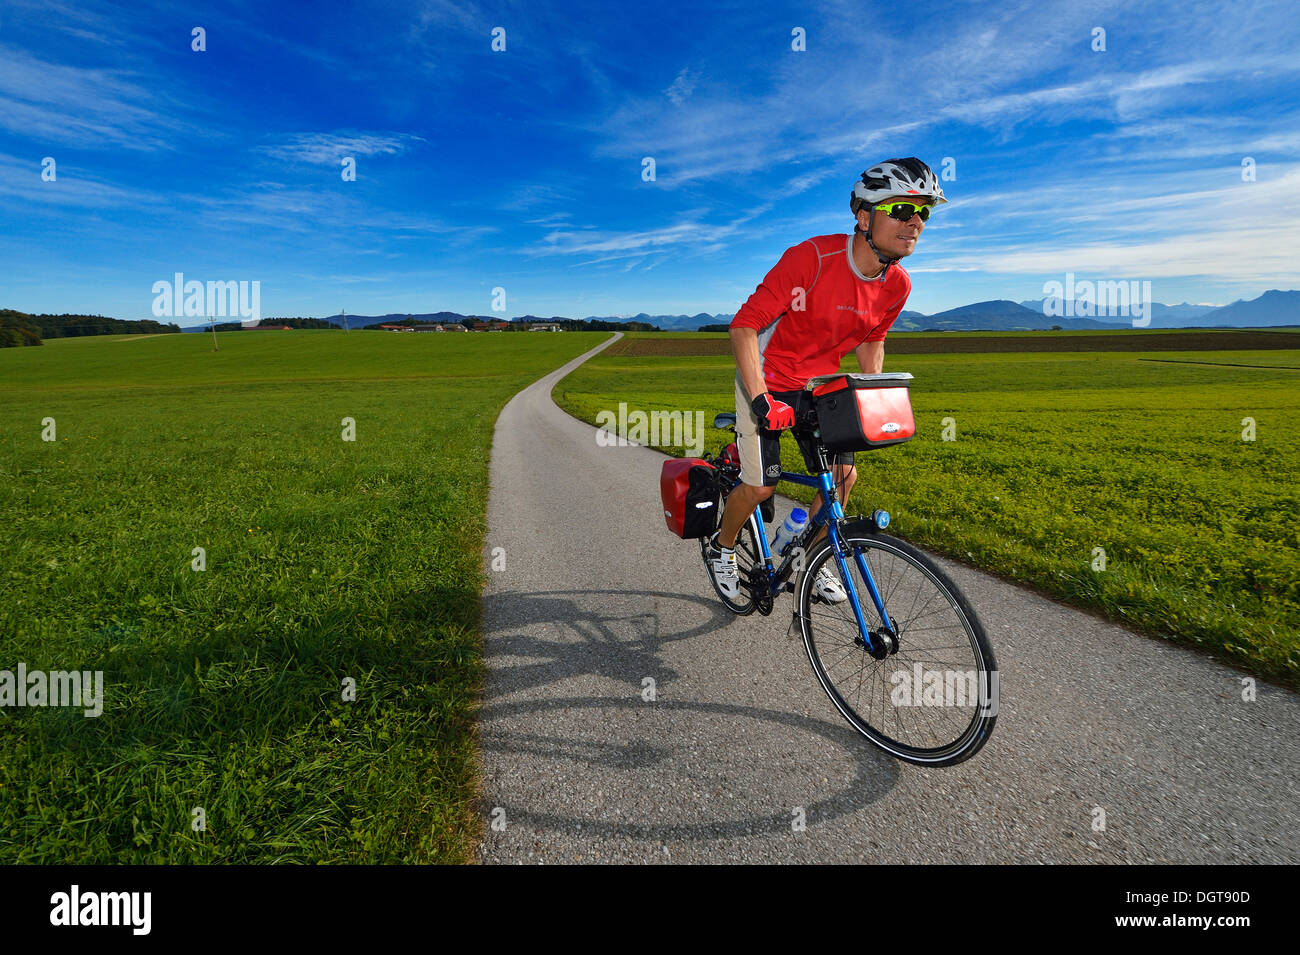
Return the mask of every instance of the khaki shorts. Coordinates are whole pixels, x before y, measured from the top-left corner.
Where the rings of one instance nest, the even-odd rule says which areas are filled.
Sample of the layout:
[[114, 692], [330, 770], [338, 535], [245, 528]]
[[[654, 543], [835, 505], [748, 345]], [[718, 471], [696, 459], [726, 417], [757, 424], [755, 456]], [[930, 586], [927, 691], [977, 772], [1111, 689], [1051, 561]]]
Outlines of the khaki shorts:
[[[777, 486], [781, 474], [780, 433], [761, 429], [751, 407], [752, 400], [746, 391], [737, 371], [735, 382], [737, 444], [741, 463], [741, 482], [753, 486]], [[800, 429], [791, 429], [805, 460], [805, 464], [810, 474], [817, 471], [816, 442], [814, 438]], [[790, 405], [795, 409], [797, 417], [802, 416], [811, 405], [811, 394], [805, 391], [771, 392], [773, 397]], [[833, 463], [852, 465], [854, 461], [854, 452], [841, 452], [828, 455]]]

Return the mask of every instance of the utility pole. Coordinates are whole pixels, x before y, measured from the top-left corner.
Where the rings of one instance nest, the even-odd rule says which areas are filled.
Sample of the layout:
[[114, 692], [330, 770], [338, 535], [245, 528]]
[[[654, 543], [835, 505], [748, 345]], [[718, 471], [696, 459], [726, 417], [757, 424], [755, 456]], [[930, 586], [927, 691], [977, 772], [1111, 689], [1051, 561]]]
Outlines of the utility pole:
[[349, 332], [350, 330], [348, 326], [347, 318], [345, 309], [342, 309], [341, 314], [345, 330], [345, 334]]
[[219, 351], [215, 329], [215, 325], [214, 316], [210, 316], [210, 326], [212, 331], [214, 343], [214, 351]]

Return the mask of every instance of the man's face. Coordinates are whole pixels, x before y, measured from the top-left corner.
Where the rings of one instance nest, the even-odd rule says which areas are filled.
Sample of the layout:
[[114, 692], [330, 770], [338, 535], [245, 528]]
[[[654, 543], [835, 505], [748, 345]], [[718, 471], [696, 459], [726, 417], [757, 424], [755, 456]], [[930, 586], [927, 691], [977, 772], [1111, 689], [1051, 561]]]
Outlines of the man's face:
[[[911, 254], [914, 250], [925, 225], [918, 214], [914, 214], [907, 222], [900, 222], [877, 208], [872, 224], [872, 240], [881, 251], [890, 257], [901, 258]], [[897, 201], [931, 205], [929, 198], [901, 195], [889, 197], [879, 205], [887, 205]], [[865, 209], [859, 212], [859, 224], [865, 230], [867, 223], [867, 213]]]

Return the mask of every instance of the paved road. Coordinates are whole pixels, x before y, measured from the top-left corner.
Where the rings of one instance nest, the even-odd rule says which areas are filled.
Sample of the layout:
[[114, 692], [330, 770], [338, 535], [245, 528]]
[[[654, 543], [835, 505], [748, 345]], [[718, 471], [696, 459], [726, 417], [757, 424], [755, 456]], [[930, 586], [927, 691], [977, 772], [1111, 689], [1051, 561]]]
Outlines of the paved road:
[[[506, 406], [495, 427], [486, 562], [504, 548], [505, 569], [491, 572], [484, 600], [487, 691], [480, 725], [485, 795], [482, 858], [488, 862], [1156, 862], [1296, 863], [1300, 858], [1296, 779], [1300, 778], [1298, 695], [1260, 682], [1255, 702], [1242, 701], [1242, 673], [1194, 653], [1112, 625], [975, 570], [941, 560], [983, 618], [1001, 667], [1001, 709], [994, 738], [974, 759], [951, 769], [923, 769], [888, 758], [847, 728], [815, 681], [800, 642], [788, 636], [789, 596], [771, 617], [732, 618], [712, 594], [694, 543], [678, 541], [664, 527], [656, 486], [663, 455], [645, 447], [598, 447], [595, 429], [564, 414], [550, 399], [551, 390], [585, 355], [521, 392]], [[642, 700], [645, 678], [655, 680], [656, 701]]]

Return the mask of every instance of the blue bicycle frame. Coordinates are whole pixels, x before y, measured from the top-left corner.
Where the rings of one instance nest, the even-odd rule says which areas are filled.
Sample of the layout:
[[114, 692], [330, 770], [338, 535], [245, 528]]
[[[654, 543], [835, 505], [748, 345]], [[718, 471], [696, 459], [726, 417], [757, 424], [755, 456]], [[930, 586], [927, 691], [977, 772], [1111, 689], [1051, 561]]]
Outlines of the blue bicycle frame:
[[[756, 511], [749, 519], [763, 556], [770, 596], [774, 597], [784, 588], [789, 566], [795, 559], [795, 552], [823, 526], [827, 526], [834, 557], [865, 646], [869, 653], [875, 650], [856, 588], [849, 572], [846, 550], [840, 532], [840, 523], [846, 517], [835, 490], [832, 472], [826, 469], [815, 476], [782, 472], [780, 480], [820, 489], [823, 501], [822, 507], [810, 520], [808, 528], [793, 542], [790, 553], [778, 568], [774, 569], [764, 524]], [[853, 556], [884, 627], [892, 633], [894, 628], [879, 591], [862, 552], [858, 549]]]

